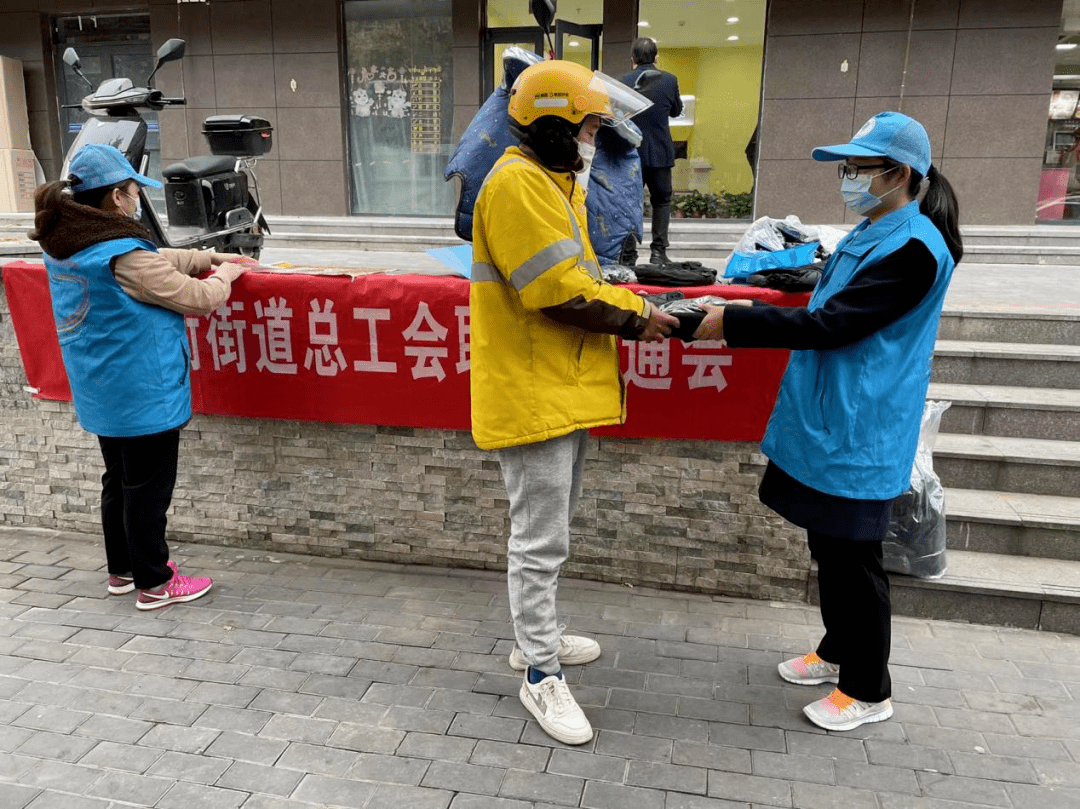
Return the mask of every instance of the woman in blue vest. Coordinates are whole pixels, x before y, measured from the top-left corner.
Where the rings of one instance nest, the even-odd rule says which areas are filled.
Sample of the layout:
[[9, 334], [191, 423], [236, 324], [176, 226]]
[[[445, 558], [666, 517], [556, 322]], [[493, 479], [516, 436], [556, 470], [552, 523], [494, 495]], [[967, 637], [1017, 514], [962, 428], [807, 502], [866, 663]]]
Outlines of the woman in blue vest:
[[815, 652], [779, 664], [780, 676], [797, 684], [838, 683], [830, 696], [803, 708], [810, 720], [825, 729], [843, 731], [892, 716], [889, 658], [891, 613], [888, 577], [882, 568], [882, 547], [893, 500], [909, 488], [940, 313], [953, 269], [962, 256], [957, 200], [947, 180], [932, 166], [929, 139], [922, 125], [904, 114], [883, 111], [866, 123], [848, 143], [814, 149], [814, 160], [839, 162], [840, 191], [848, 208], [866, 218], [844, 238], [828, 262], [807, 307], [796, 309], [763, 305], [710, 307], [694, 338], [726, 341], [731, 347], [781, 347], [793, 350], [761, 448], [770, 459], [759, 492], [761, 501], [789, 521], [807, 530], [811, 555], [817, 562], [824, 635]]
[[[138, 187], [162, 185], [135, 172], [122, 153], [110, 145], [88, 144], [72, 158], [69, 179], [40, 187], [35, 194], [35, 238], [44, 250], [57, 331], [77, 417], [83, 429], [97, 435], [104, 461], [101, 506], [109, 578], [108, 593], [118, 595], [138, 589], [137, 609], [148, 610], [199, 598], [211, 588], [212, 579], [183, 576], [170, 559], [165, 537], [166, 517], [176, 479], [180, 430], [191, 418], [190, 366], [184, 314], [208, 314], [227, 300], [233, 282], [248, 266], [232, 263], [238, 257], [188, 250], [158, 250], [140, 219]], [[193, 277], [213, 268], [217, 272], [203, 280]]]

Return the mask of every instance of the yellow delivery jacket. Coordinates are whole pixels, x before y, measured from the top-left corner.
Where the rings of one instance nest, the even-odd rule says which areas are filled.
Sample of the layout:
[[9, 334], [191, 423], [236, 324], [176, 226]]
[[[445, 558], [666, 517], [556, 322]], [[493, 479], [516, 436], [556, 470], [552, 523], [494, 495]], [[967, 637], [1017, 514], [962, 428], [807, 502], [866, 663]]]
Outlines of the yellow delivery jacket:
[[570, 174], [551, 173], [516, 147], [509, 147], [489, 173], [474, 207], [473, 260], [470, 294], [471, 391], [472, 434], [481, 449], [496, 449], [542, 441], [591, 427], [622, 423], [625, 419], [625, 387], [621, 376], [616, 336], [556, 322], [540, 310], [570, 302], [598, 303], [646, 317], [648, 303], [631, 291], [604, 283], [588, 235], [584, 192]]

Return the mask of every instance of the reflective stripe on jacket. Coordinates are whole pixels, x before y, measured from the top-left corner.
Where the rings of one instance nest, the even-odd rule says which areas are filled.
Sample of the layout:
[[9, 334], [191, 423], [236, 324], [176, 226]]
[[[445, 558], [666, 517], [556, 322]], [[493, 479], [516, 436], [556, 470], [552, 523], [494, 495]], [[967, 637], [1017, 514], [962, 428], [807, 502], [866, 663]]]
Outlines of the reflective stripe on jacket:
[[112, 258], [137, 250], [158, 251], [152, 243], [140, 239], [126, 238], [99, 243], [62, 260], [45, 255], [57, 331], [78, 421], [88, 432], [107, 437], [128, 437], [148, 435], [180, 427], [192, 417], [188, 344], [183, 315], [135, 300], [122, 289], [110, 270]]
[[937, 261], [937, 279], [919, 304], [896, 321], [859, 341], [836, 349], [792, 351], [761, 450], [791, 477], [820, 492], [852, 499], [881, 500], [897, 497], [908, 489], [915, 456], [941, 309], [955, 263], [939, 231], [913, 202], [872, 223], [865, 220], [841, 241], [825, 268], [807, 308], [817, 310], [858, 273], [914, 239], [923, 243]]
[[625, 400], [616, 337], [558, 323], [540, 311], [575, 299], [598, 300], [641, 316], [647, 311], [644, 299], [629, 290], [604, 284], [588, 237], [584, 193], [568, 174], [550, 173], [516, 147], [510, 147], [486, 179], [475, 206], [470, 317], [472, 433], [478, 446], [488, 450], [537, 442], [593, 427], [624, 422]]

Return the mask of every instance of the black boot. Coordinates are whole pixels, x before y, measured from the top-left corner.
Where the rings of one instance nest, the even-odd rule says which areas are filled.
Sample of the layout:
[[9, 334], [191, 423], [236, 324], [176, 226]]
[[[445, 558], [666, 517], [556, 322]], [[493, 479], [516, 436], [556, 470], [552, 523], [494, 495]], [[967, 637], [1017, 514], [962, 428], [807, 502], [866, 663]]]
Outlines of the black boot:
[[634, 233], [630, 233], [625, 238], [622, 244], [619, 261], [620, 265], [632, 267], [636, 265], [638, 257], [637, 248], [637, 238]]
[[652, 247], [650, 253], [650, 259], [649, 263], [655, 265], [666, 265], [671, 263], [671, 261], [667, 256], [664, 248]]
[[666, 254], [666, 249], [668, 245], [668, 235], [670, 219], [670, 203], [654, 206], [652, 220], [652, 236], [650, 256], [650, 264], [666, 264], [671, 263]]

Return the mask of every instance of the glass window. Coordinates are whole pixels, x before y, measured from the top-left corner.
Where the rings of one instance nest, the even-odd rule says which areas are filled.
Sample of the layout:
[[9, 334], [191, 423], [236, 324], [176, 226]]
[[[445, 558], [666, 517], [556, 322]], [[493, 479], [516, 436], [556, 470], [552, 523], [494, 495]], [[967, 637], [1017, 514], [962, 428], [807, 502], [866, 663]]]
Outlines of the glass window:
[[1070, 11], [1070, 4], [1066, 3], [1063, 15], [1062, 27], [1055, 50], [1055, 66], [1036, 216], [1039, 221], [1055, 221], [1075, 224], [1080, 218], [1080, 116], [1077, 111], [1080, 98], [1080, 21]]
[[453, 187], [442, 178], [452, 150], [453, 106], [451, 3], [447, 0], [346, 0], [344, 4], [348, 107], [348, 139], [352, 181], [351, 207], [354, 213], [447, 215], [454, 209]]
[[[684, 117], [671, 121], [671, 132], [677, 148], [677, 162], [672, 174], [676, 198], [693, 190], [705, 193], [741, 195], [753, 191], [762, 73], [766, 0], [679, 0], [640, 0], [638, 34], [658, 40], [658, 67], [676, 75], [684, 102]], [[605, 72], [617, 77], [630, 68], [609, 67]], [[745, 201], [738, 214], [748, 217]]]

